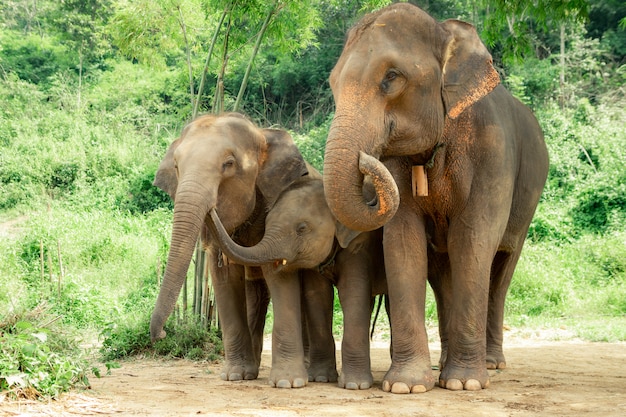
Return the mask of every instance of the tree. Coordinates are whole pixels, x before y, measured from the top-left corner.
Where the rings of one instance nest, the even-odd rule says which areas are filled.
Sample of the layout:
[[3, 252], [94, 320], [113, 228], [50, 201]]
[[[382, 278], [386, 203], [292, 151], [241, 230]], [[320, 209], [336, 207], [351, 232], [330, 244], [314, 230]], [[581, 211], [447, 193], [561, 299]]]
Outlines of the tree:
[[80, 109], [83, 75], [85, 62], [96, 61], [110, 50], [110, 45], [104, 32], [105, 26], [111, 14], [111, 0], [63, 0], [58, 3], [57, 9], [48, 15], [49, 24], [56, 32], [62, 43], [68, 46], [68, 50], [77, 52], [78, 85], [77, 106]]
[[[264, 47], [270, 47], [284, 53], [292, 53], [313, 44], [315, 37], [314, 31], [322, 24], [317, 11], [310, 2], [279, 0], [205, 0], [141, 0], [133, 2], [118, 2], [111, 30], [116, 46], [127, 56], [152, 65], [171, 65], [168, 56], [184, 56], [187, 68], [190, 96], [190, 115], [195, 115], [203, 108], [211, 107], [215, 110], [223, 110], [224, 94], [222, 84], [231, 63], [244, 60], [248, 62], [246, 74], [242, 80], [235, 101], [226, 109], [235, 110], [241, 107], [249, 76], [259, 51]], [[201, 105], [206, 96], [205, 85], [211, 75], [216, 84], [212, 92], [214, 105]]]
[[491, 48], [498, 48], [501, 52], [501, 57], [504, 62], [509, 62], [521, 59], [524, 55], [533, 54], [535, 33], [554, 29], [556, 27], [560, 27], [568, 22], [577, 22], [584, 21], [588, 15], [589, 5], [587, 0], [534, 0], [529, 2], [523, 1], [499, 0], [479, 0], [485, 15], [483, 28], [481, 32], [481, 36]]

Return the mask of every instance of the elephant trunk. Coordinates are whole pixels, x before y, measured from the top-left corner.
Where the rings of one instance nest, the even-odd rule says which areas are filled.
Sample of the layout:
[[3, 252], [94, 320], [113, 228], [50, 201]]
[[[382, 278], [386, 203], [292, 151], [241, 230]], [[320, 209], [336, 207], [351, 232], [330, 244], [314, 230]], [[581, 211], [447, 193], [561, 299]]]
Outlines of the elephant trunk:
[[286, 264], [286, 259], [278, 254], [275, 249], [276, 245], [272, 244], [272, 238], [266, 233], [258, 244], [252, 247], [243, 247], [234, 242], [229, 235], [223, 225], [215, 209], [211, 209], [209, 213], [210, 217], [209, 227], [214, 237], [219, 243], [223, 253], [230, 259], [238, 263], [249, 266], [260, 266], [272, 263], [277, 266]]
[[[324, 189], [327, 202], [332, 212], [339, 221], [349, 228], [361, 231], [370, 231], [381, 227], [393, 217], [399, 205], [399, 194], [397, 186], [392, 176], [385, 166], [377, 159], [370, 155], [371, 149], [359, 149], [359, 142], [353, 141], [333, 123], [329, 133], [325, 152], [324, 175]], [[375, 201], [368, 201], [364, 194], [363, 183], [365, 175], [370, 177], [375, 188], [376, 196]]]
[[159, 294], [151, 317], [150, 330], [152, 342], [167, 336], [163, 328], [168, 318], [173, 311], [181, 289], [186, 277], [189, 266], [204, 219], [210, 205], [206, 200], [199, 201], [198, 193], [191, 190], [187, 192], [180, 188], [176, 196], [173, 220], [171, 241], [165, 273]]

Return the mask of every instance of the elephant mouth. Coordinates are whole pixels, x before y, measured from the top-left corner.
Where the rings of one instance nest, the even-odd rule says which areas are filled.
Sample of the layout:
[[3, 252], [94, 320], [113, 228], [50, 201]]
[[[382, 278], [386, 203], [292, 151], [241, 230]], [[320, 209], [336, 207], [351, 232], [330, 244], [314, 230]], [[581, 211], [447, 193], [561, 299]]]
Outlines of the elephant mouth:
[[283, 269], [287, 266], [288, 263], [286, 259], [277, 259], [273, 261], [271, 265], [275, 271], [279, 271]]

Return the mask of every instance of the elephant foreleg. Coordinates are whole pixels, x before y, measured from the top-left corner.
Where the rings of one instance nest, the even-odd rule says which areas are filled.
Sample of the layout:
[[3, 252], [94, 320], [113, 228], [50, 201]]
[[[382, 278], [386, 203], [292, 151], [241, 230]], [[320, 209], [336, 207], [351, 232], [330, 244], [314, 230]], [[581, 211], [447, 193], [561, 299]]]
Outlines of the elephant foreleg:
[[396, 393], [416, 393], [428, 391], [434, 387], [435, 379], [432, 372], [425, 321], [425, 304], [427, 273], [427, 245], [424, 218], [416, 212], [411, 187], [410, 171], [402, 160], [393, 159], [385, 162], [396, 181], [400, 194], [400, 206], [394, 217], [384, 226], [383, 235], [384, 258], [390, 307], [390, 321], [392, 332], [392, 363], [383, 380], [382, 387], [384, 391]]
[[301, 285], [298, 272], [284, 273], [270, 271], [268, 266], [263, 269], [272, 299], [274, 321], [272, 333], [272, 368], [270, 372], [269, 382], [271, 386], [282, 388], [297, 388], [304, 387], [308, 381], [308, 374], [304, 362], [304, 355], [302, 339], [301, 294]]

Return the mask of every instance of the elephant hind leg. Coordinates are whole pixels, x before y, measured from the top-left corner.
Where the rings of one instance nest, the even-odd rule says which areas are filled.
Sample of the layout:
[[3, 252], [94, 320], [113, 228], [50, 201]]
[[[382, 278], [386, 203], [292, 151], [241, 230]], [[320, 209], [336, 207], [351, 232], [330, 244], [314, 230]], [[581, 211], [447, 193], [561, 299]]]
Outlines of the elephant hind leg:
[[430, 250], [428, 254], [429, 261], [428, 266], [428, 280], [433, 292], [435, 298], [438, 316], [439, 332], [441, 348], [441, 354], [439, 362], [439, 369], [444, 369], [447, 357], [448, 341], [449, 337], [447, 327], [450, 317], [449, 312], [453, 305], [451, 283], [451, 274], [449, 257], [447, 253], [438, 253]]
[[489, 295], [486, 349], [486, 364], [488, 369], [502, 369], [506, 368], [506, 362], [502, 347], [503, 341], [503, 334], [504, 324], [503, 320], [505, 299], [513, 274], [515, 268], [521, 253], [521, 244], [519, 249], [513, 252], [499, 251], [496, 255], [492, 264]]
[[314, 382], [336, 382], [338, 378], [336, 367], [335, 341], [332, 332], [332, 322], [334, 298], [333, 286], [330, 280], [314, 270], [301, 270], [302, 277], [303, 341], [305, 357], [309, 381]]
[[222, 330], [225, 358], [221, 373], [221, 379], [226, 381], [249, 380], [258, 378], [259, 367], [253, 348], [246, 310], [246, 292], [243, 267], [239, 265], [228, 264], [221, 267], [218, 266], [216, 253], [212, 251], [209, 254], [211, 273]]
[[248, 326], [250, 330], [253, 351], [257, 365], [260, 366], [261, 356], [263, 345], [263, 340], [265, 323], [267, 311], [270, 299], [269, 291], [264, 279], [247, 280], [245, 282], [246, 296], [247, 318]]

